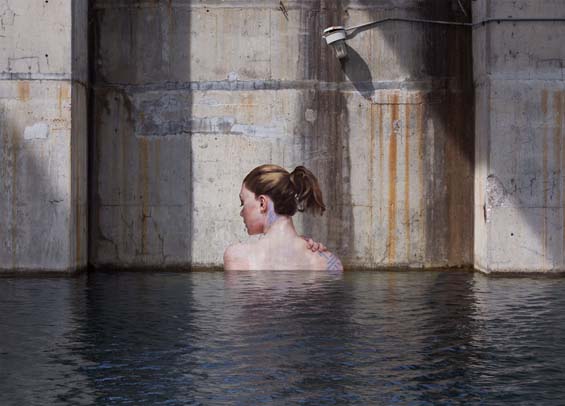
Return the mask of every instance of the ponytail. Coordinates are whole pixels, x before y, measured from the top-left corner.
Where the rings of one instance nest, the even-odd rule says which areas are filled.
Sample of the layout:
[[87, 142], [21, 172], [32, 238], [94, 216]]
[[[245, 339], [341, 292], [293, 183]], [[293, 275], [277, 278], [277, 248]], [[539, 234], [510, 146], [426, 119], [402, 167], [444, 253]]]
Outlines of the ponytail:
[[252, 192], [257, 196], [262, 194], [268, 195], [273, 201], [276, 214], [293, 216], [297, 211], [303, 212], [305, 211], [318, 212], [321, 214], [326, 210], [317, 178], [307, 169], [303, 166], [296, 167], [292, 173], [277, 165], [268, 164], [259, 166], [252, 170], [244, 179], [243, 184]]
[[301, 212], [308, 211], [316, 212], [319, 211], [321, 216], [326, 209], [326, 207], [323, 201], [322, 195], [317, 178], [307, 169], [303, 166], [299, 166], [289, 175], [290, 183], [295, 191], [295, 195], [297, 202], [297, 210]]

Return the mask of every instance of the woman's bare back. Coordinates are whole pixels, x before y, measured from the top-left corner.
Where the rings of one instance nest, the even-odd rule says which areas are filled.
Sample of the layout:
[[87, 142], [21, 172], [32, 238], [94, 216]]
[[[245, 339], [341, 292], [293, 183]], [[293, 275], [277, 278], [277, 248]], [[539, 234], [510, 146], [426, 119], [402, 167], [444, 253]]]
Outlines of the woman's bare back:
[[287, 240], [266, 237], [262, 239], [247, 245], [249, 264], [250, 269], [265, 270], [269, 269], [292, 270], [343, 270], [342, 265], [338, 258], [329, 251], [319, 252], [313, 252], [309, 249], [305, 240], [299, 237]]

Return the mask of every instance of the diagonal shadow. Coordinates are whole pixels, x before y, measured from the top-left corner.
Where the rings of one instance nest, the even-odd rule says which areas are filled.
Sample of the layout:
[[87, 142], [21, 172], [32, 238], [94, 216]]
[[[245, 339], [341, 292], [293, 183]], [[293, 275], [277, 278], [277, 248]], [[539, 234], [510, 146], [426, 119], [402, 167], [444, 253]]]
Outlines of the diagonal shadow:
[[[355, 32], [358, 40], [367, 35], [366, 41], [370, 41], [371, 31], [378, 30], [378, 34], [393, 54], [393, 59], [404, 76], [401, 80], [400, 71], [391, 73], [378, 59], [375, 65], [368, 62], [370, 56], [350, 50], [353, 63], [345, 64], [345, 72], [357, 91], [365, 98], [374, 89], [383, 91], [407, 88], [418, 91], [423, 95], [424, 128], [414, 128], [412, 123], [405, 124], [406, 137], [417, 132], [423, 133], [421, 176], [425, 179], [420, 198], [422, 211], [407, 215], [401, 220], [392, 218], [391, 205], [397, 206], [400, 202], [388, 201], [384, 210], [388, 210], [388, 221], [402, 221], [407, 228], [423, 223], [423, 234], [413, 244], [423, 244], [423, 258], [407, 259], [420, 266], [470, 266], [473, 262], [473, 220], [474, 116], [469, 114], [474, 108], [471, 30], [467, 28], [404, 22], [389, 22], [382, 25]], [[464, 14], [460, 6], [453, 1], [415, 2], [400, 9], [391, 8], [388, 1], [359, 0], [348, 4], [351, 9], [359, 8], [368, 21], [398, 17], [471, 22], [470, 12]], [[389, 112], [394, 117], [394, 111], [402, 111], [406, 107], [393, 100], [383, 103], [377, 100], [376, 107]], [[391, 225], [387, 242], [387, 252], [392, 245], [409, 244], [408, 241], [396, 241], [397, 226]], [[392, 123], [376, 123], [375, 128], [383, 128], [385, 137], [395, 133]], [[396, 191], [396, 179], [390, 178], [380, 185], [390, 191]], [[402, 150], [396, 156], [387, 156], [389, 166], [402, 156]], [[470, 10], [471, 0], [461, 1], [463, 8]], [[395, 257], [388, 252], [389, 265], [394, 265]], [[404, 157], [410, 160], [406, 165], [415, 165], [417, 158]], [[349, 21], [354, 25], [365, 21]], [[365, 84], [370, 79], [373, 86]], [[376, 154], [384, 153], [376, 148]]]

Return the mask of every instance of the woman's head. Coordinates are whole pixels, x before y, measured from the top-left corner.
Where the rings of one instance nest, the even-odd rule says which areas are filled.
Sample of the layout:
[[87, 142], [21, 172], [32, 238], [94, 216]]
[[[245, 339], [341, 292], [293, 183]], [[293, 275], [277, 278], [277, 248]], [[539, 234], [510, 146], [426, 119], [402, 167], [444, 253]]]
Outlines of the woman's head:
[[281, 166], [267, 164], [255, 167], [244, 179], [240, 196], [243, 207], [241, 213], [248, 229], [249, 234], [256, 234], [262, 232], [262, 219], [266, 214], [269, 202], [273, 205], [274, 212], [279, 215], [292, 216], [298, 211], [319, 211], [322, 215], [326, 208], [323, 201], [322, 194], [317, 179], [309, 170], [302, 166], [296, 167], [294, 171], [290, 173]]

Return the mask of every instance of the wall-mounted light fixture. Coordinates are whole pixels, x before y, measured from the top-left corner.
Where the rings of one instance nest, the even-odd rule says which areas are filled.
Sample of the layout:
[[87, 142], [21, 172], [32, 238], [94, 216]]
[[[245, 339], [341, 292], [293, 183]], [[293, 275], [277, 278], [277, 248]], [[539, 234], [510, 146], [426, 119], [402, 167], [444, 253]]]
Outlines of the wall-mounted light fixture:
[[[325, 39], [327, 44], [332, 46], [336, 52], [336, 56], [340, 59], [347, 57], [347, 49], [345, 41], [348, 37], [352, 38], [360, 32], [377, 25], [384, 23], [398, 21], [416, 23], [421, 23], [443, 25], [449, 25], [469, 27], [474, 27], [490, 23], [513, 22], [546, 22], [565, 21], [565, 18], [490, 18], [472, 23], [453, 21], [443, 21], [407, 18], [387, 18], [350, 27], [338, 26], [332, 26], [325, 29], [322, 36]], [[462, 7], [465, 16], [467, 14]]]
[[323, 33], [323, 37], [326, 41], [327, 44], [332, 46], [336, 53], [337, 58], [341, 59], [347, 57], [347, 50], [345, 42], [346, 36], [346, 29], [342, 26], [333, 26], [325, 29]]

